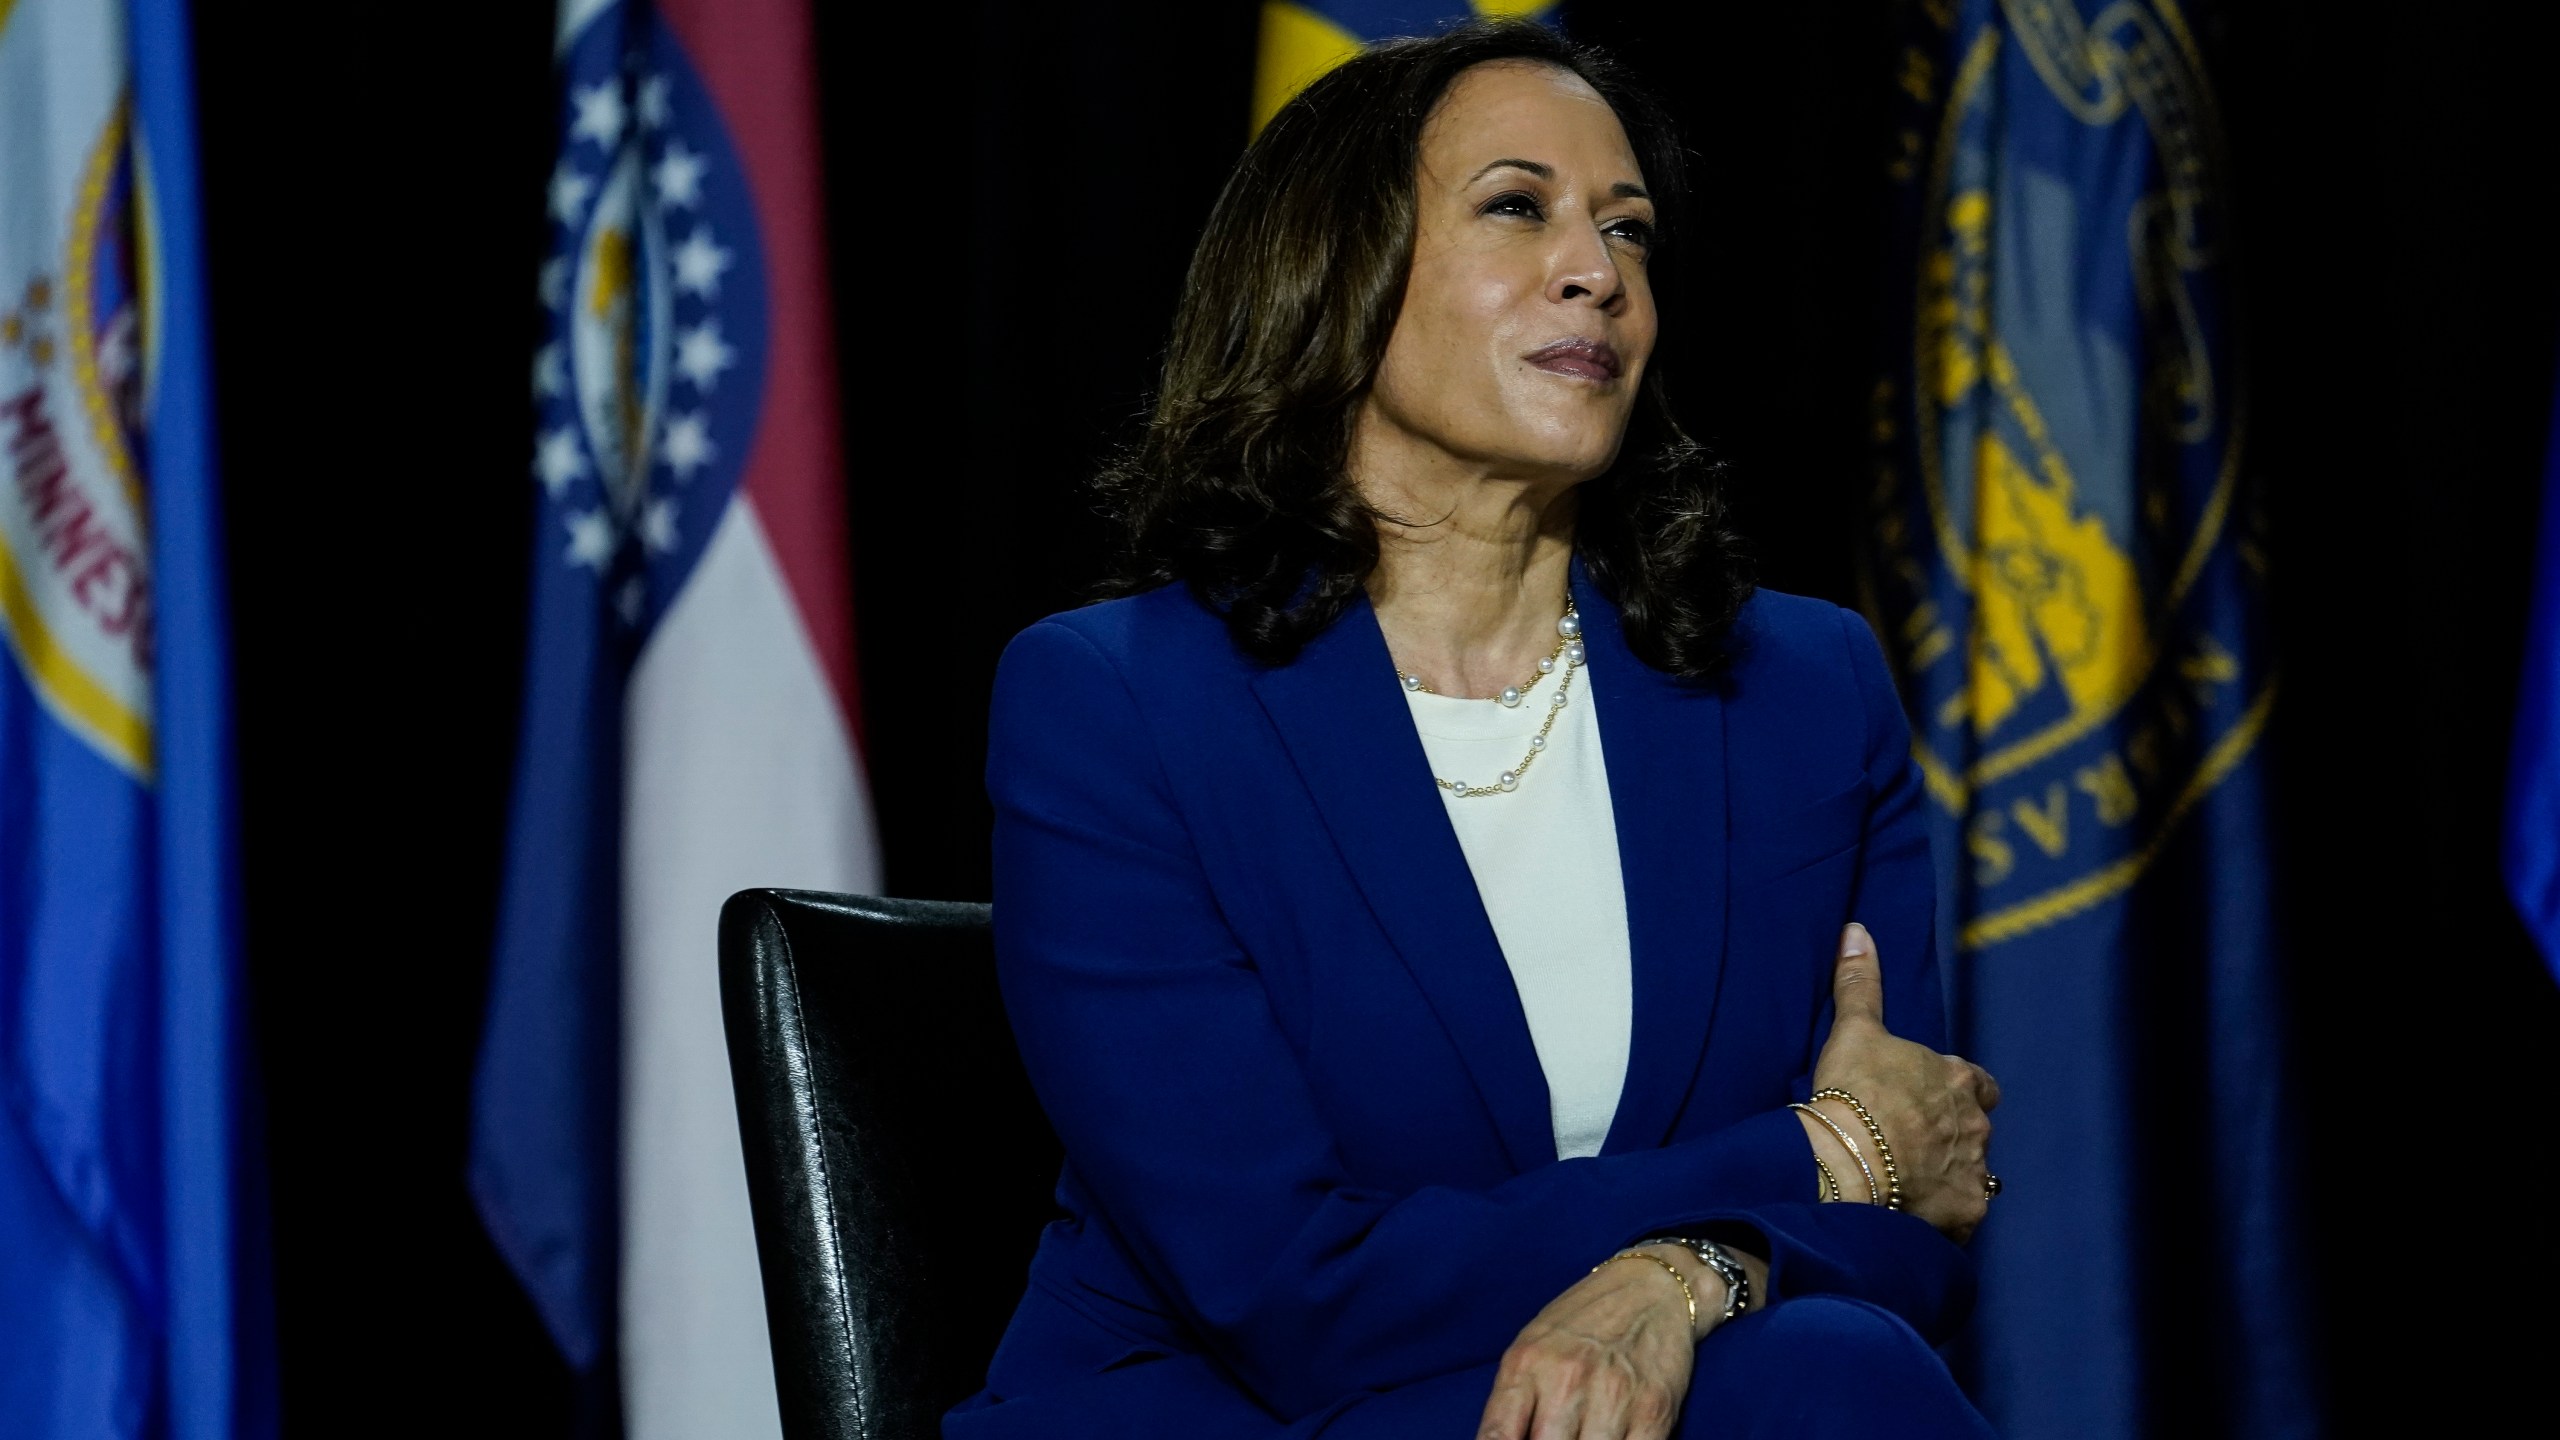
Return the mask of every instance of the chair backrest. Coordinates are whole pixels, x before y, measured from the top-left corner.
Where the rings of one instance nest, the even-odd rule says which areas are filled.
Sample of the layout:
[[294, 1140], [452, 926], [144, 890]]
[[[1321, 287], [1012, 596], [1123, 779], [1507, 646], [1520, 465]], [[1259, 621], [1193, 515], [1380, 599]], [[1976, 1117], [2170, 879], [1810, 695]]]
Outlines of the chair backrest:
[[1060, 1149], [1025, 1079], [995, 984], [989, 906], [756, 889], [731, 897], [720, 918], [721, 990], [785, 1434], [795, 1440], [918, 1440], [936, 1434], [941, 1412], [977, 1388], [1017, 1296], [1040, 1228], [1051, 1216]]

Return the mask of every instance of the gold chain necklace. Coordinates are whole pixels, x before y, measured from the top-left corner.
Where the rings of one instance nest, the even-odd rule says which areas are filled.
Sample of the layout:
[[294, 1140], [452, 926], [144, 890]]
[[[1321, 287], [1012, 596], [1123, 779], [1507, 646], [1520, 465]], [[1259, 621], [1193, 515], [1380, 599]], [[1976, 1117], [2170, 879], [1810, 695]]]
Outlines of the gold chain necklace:
[[[1552, 730], [1568, 701], [1573, 672], [1585, 663], [1588, 651], [1580, 636], [1579, 614], [1569, 595], [1564, 612], [1557, 623], [1558, 645], [1552, 653], [1538, 662], [1537, 671], [1524, 685], [1507, 687], [1491, 702], [1517, 709], [1528, 690], [1561, 665], [1564, 670], [1539, 730], [1530, 739], [1528, 753], [1512, 768], [1502, 772], [1494, 783], [1483, 786], [1435, 776], [1435, 785], [1462, 799], [1512, 793], [1538, 757], [1546, 750]], [[1439, 694], [1419, 677], [1397, 670], [1402, 688], [1410, 693]]]

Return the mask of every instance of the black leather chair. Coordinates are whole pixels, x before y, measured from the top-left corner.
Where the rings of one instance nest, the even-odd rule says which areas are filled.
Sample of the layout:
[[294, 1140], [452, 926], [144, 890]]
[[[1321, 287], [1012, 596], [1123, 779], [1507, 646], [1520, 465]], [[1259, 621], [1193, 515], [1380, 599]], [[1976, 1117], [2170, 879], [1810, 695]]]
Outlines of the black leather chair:
[[922, 1440], [937, 1433], [939, 1413], [981, 1386], [988, 1359], [1019, 1295], [1038, 1231], [1051, 1216], [1060, 1149], [1026, 1082], [995, 986], [989, 906], [756, 889], [731, 897], [720, 918], [721, 991], [785, 1435], [796, 1440]]

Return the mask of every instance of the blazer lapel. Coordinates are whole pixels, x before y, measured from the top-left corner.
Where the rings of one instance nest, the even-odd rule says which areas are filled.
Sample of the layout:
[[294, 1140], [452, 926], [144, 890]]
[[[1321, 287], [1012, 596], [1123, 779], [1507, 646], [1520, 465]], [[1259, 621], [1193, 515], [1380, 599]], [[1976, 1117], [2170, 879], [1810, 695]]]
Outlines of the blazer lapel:
[[1441, 799], [1373, 612], [1364, 596], [1288, 665], [1264, 671], [1252, 682], [1362, 894], [1449, 1035], [1485, 1101], [1515, 1169], [1525, 1170], [1555, 1159], [1548, 1092], [1516, 989]]
[[1656, 1147], [1667, 1140], [1698, 1075], [1725, 963], [1729, 844], [1723, 699], [1711, 688], [1688, 686], [1646, 665], [1628, 649], [1616, 607], [1595, 590], [1577, 560], [1573, 580], [1590, 660], [1589, 683], [1596, 697], [1625, 894], [1632, 968], [1634, 1012], [1627, 1077], [1603, 1153]]

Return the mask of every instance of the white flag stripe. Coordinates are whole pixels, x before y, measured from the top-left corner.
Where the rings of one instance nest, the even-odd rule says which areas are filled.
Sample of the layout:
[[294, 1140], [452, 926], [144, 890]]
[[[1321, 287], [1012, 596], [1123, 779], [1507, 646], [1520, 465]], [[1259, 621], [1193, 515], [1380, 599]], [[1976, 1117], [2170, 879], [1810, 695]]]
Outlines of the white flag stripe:
[[628, 1440], [779, 1439], [779, 1418], [717, 986], [716, 936], [718, 907], [734, 891], [763, 885], [874, 892], [880, 877], [867, 789], [844, 718], [751, 504], [743, 494], [729, 507], [692, 576], [643, 649], [628, 689], [624, 857], [623, 1226], [621, 1354]]

